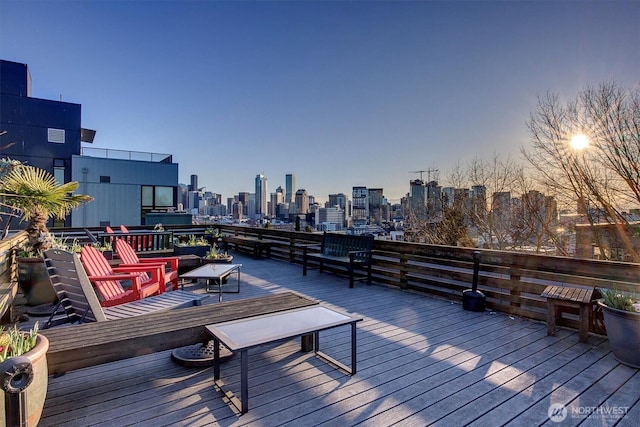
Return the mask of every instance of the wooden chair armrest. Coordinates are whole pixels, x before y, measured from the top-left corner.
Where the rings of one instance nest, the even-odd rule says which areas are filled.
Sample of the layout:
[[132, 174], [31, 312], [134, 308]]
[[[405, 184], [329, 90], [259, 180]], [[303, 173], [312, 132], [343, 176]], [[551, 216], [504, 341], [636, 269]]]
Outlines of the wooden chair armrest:
[[92, 281], [99, 281], [122, 280], [134, 280], [139, 278], [139, 274], [112, 274], [114, 275], [98, 276], [88, 276], [89, 280]]
[[178, 268], [179, 258], [180, 257], [152, 257], [154, 258], [149, 258], [147, 259], [143, 258], [139, 258], [139, 262], [141, 263], [148, 264], [158, 263], [163, 264], [170, 264], [172, 270]]
[[162, 282], [164, 278], [164, 264], [148, 264], [144, 265], [136, 264], [131, 266], [121, 266], [111, 269], [115, 272], [120, 272], [139, 273], [138, 275], [142, 273], [146, 273], [150, 275], [151, 281], [156, 282]]

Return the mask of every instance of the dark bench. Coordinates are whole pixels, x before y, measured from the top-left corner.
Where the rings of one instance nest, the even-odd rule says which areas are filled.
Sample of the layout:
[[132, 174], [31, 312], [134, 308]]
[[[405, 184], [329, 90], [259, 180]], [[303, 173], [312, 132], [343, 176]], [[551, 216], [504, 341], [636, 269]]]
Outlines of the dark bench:
[[[307, 270], [312, 262], [318, 263], [321, 274], [325, 264], [331, 264], [346, 267], [350, 280], [349, 287], [353, 288], [355, 280], [367, 279], [367, 283], [371, 284], [371, 273], [372, 251], [374, 239], [373, 235], [353, 235], [324, 232], [322, 243], [318, 253], [308, 251], [314, 246], [303, 246], [303, 275], [307, 275]], [[366, 268], [366, 277], [355, 277], [355, 272], [356, 268]]]
[[226, 248], [229, 248], [229, 245], [233, 245], [237, 251], [241, 248], [249, 248], [253, 253], [254, 258], [260, 258], [264, 254], [268, 259], [270, 256], [271, 242], [263, 240], [258, 238], [246, 236], [223, 236], [222, 240]]
[[47, 353], [47, 362], [50, 375], [59, 374], [69, 371], [124, 359], [211, 341], [211, 336], [204, 326], [215, 323], [234, 320], [317, 304], [317, 302], [291, 292], [285, 292], [267, 296], [236, 301], [190, 307], [181, 309], [153, 313], [136, 317], [43, 330], [40, 332], [49, 339], [49, 349]]

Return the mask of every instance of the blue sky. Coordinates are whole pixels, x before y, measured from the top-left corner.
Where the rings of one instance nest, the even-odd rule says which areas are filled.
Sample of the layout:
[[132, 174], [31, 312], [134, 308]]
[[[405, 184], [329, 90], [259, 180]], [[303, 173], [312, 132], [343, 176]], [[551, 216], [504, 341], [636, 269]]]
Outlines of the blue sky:
[[613, 80], [630, 89], [640, 86], [640, 2], [576, 2], [286, 1], [16, 1], [0, 0], [0, 58], [30, 65], [34, 97], [82, 103], [82, 127], [98, 130], [93, 147], [173, 154], [180, 167], [180, 182], [188, 183], [190, 174], [198, 174], [200, 185], [229, 197], [241, 191], [254, 191], [255, 174], [263, 173], [268, 179], [270, 193], [285, 182], [285, 173], [295, 173], [298, 185], [323, 202], [329, 193], [351, 193], [352, 186], [383, 187], [389, 200], [396, 201], [408, 191], [409, 181], [420, 176], [409, 171], [437, 168], [443, 185], [448, 170], [477, 156], [489, 158], [495, 153], [520, 159], [520, 148], [530, 143], [526, 122], [536, 106], [537, 96], [549, 91], [569, 100], [585, 87]]

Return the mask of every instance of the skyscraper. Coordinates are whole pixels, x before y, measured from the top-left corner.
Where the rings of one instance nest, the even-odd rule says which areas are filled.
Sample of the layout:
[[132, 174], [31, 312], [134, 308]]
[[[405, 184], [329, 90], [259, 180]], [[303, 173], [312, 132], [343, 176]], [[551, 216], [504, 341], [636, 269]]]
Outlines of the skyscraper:
[[295, 179], [295, 175], [293, 174], [286, 174], [285, 191], [285, 200], [283, 200], [287, 203], [291, 203], [295, 202], [294, 198], [295, 194], [294, 192], [296, 187]]
[[367, 225], [368, 223], [369, 214], [368, 191], [366, 187], [358, 186], [352, 188], [352, 218], [354, 226], [358, 226]]
[[264, 216], [268, 214], [267, 209], [268, 198], [267, 185], [267, 178], [261, 174], [257, 174], [255, 180], [255, 194], [256, 218], [259, 219], [263, 218]]
[[309, 200], [307, 192], [305, 189], [298, 189], [295, 196], [296, 213], [303, 214], [307, 214], [309, 207]]
[[190, 177], [190, 182], [191, 180], [189, 187], [189, 191], [198, 191], [198, 176], [194, 174], [193, 173]]

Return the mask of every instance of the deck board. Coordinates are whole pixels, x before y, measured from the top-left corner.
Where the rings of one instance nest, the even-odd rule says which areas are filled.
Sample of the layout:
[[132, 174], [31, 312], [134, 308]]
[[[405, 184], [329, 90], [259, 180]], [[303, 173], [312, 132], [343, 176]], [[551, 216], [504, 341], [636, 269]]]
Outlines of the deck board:
[[[187, 368], [174, 363], [166, 351], [70, 372], [60, 377], [51, 377], [41, 426], [112, 426], [136, 424], [154, 426], [267, 426], [282, 425], [379, 426], [472, 425], [553, 425], [546, 414], [551, 402], [561, 402], [570, 409], [585, 406], [628, 407], [629, 415], [621, 420], [569, 418], [561, 425], [636, 425], [629, 418], [640, 415], [640, 373], [617, 362], [610, 353], [607, 339], [590, 335], [588, 343], [579, 343], [575, 331], [559, 328], [556, 337], [546, 336], [546, 324], [497, 313], [465, 312], [459, 304], [381, 286], [358, 283], [350, 290], [347, 278], [313, 270], [302, 277], [302, 267], [274, 260], [256, 260], [236, 253], [233, 260], [243, 263], [241, 294], [224, 294], [225, 300], [236, 300], [290, 290], [320, 301], [334, 309], [360, 315], [365, 319], [358, 323], [358, 373], [350, 378], [309, 353], [299, 353], [299, 340], [289, 340], [249, 350], [249, 412], [240, 417], [213, 387], [213, 368]], [[321, 332], [321, 349], [339, 360], [349, 362], [349, 327]], [[239, 356], [224, 363], [220, 376], [236, 394], [240, 388]], [[186, 290], [204, 293], [203, 284], [187, 284]]]

